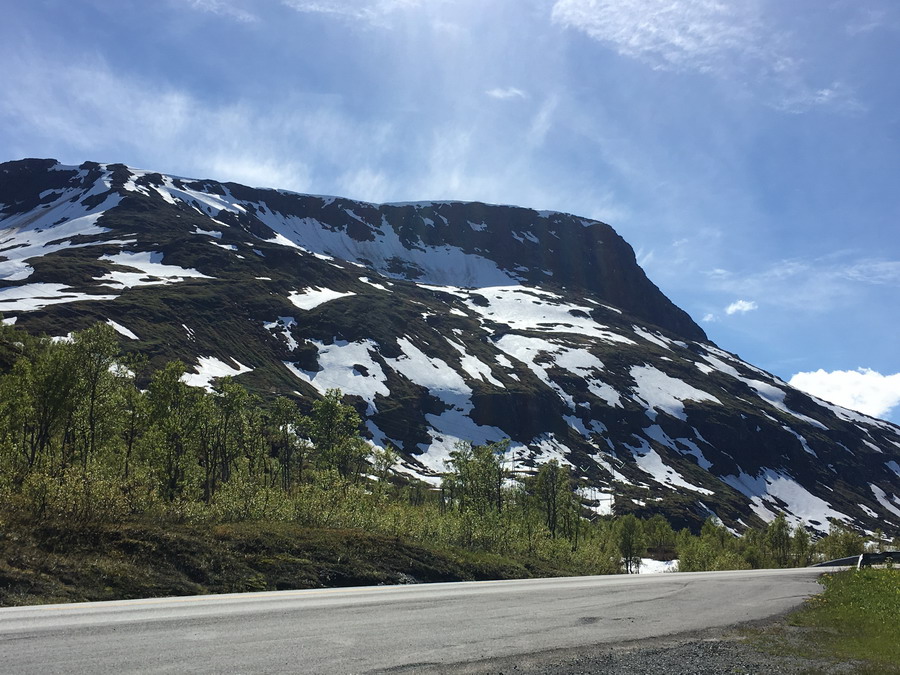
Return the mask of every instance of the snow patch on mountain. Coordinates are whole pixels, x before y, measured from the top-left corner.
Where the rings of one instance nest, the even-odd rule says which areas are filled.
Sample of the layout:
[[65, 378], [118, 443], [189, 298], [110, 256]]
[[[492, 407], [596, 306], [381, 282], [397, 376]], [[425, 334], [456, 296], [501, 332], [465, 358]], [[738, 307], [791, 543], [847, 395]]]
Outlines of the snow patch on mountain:
[[787, 426], [782, 425], [782, 428], [787, 432], [798, 439], [805, 452], [817, 458], [819, 457], [814, 450], [810, 447], [805, 437], [793, 429]]
[[311, 310], [325, 303], [342, 298], [356, 295], [352, 292], [342, 292], [326, 288], [313, 287], [300, 291], [293, 291], [289, 294], [288, 298], [291, 303], [298, 308], [305, 311]]
[[275, 334], [279, 334], [287, 344], [289, 351], [293, 351], [298, 347], [298, 343], [290, 331], [297, 323], [295, 318], [291, 316], [281, 316], [274, 322], [264, 322], [264, 328]]
[[665, 433], [659, 425], [653, 425], [643, 430], [643, 433], [649, 438], [655, 440], [660, 443], [681, 454], [687, 454], [695, 457], [699, 466], [705, 470], [707, 470], [713, 465], [705, 456], [698, 446], [692, 440], [685, 438], [672, 439]]
[[221, 239], [223, 235], [223, 232], [214, 230], [206, 230], [199, 228], [195, 228], [192, 233], [194, 234], [208, 236], [218, 239]]
[[753, 511], [766, 522], [771, 522], [778, 514], [783, 512], [789, 521], [796, 525], [811, 525], [821, 532], [827, 532], [830, 519], [847, 522], [851, 520], [848, 516], [833, 509], [830, 504], [811, 493], [788, 474], [772, 469], [763, 469], [755, 476], [745, 474], [722, 476], [721, 480], [750, 499]]
[[459, 353], [461, 368], [474, 380], [481, 380], [489, 383], [497, 387], [503, 388], [504, 384], [495, 378], [490, 367], [479, 359], [468, 352], [464, 345], [448, 338], [446, 342]]
[[377, 289], [387, 292], [391, 292], [391, 290], [384, 285], [371, 280], [367, 277], [363, 276], [359, 277], [359, 281], [369, 285]]
[[110, 195], [98, 206], [91, 208], [85, 207], [80, 200], [70, 201], [68, 192], [64, 192], [55, 202], [43, 205], [41, 209], [0, 219], [0, 258], [7, 258], [0, 262], [0, 279], [8, 281], [20, 281], [28, 278], [34, 270], [25, 262], [30, 258], [47, 255], [62, 250], [92, 245], [113, 243], [106, 241], [72, 244], [71, 239], [77, 236], [103, 235], [108, 229], [97, 225], [98, 221], [105, 212], [118, 204], [121, 198], [117, 195]]
[[190, 386], [201, 387], [209, 390], [213, 390], [213, 379], [229, 376], [236, 376], [242, 373], [249, 372], [253, 369], [234, 359], [230, 359], [237, 365], [233, 366], [216, 357], [210, 356], [202, 356], [198, 358], [198, 363], [195, 367], [197, 373], [185, 373], [181, 380]]
[[900, 499], [894, 494], [889, 495], [883, 490], [874, 484], [870, 484], [869, 486], [879, 504], [891, 513], [899, 517], [900, 517]]
[[190, 278], [205, 279], [214, 278], [201, 273], [195, 269], [162, 263], [164, 253], [148, 251], [130, 252], [123, 251], [117, 254], [100, 256], [100, 260], [139, 270], [139, 272], [128, 272], [116, 270], [110, 271], [94, 279], [104, 285], [111, 285], [126, 288], [164, 284], [178, 283]]
[[[278, 213], [266, 205], [265, 211], [256, 214], [261, 221], [292, 245], [312, 253], [322, 254], [365, 265], [390, 278], [407, 279], [411, 272], [418, 282], [465, 287], [508, 285], [518, 280], [503, 271], [492, 261], [479, 255], [467, 254], [462, 249], [451, 246], [419, 246], [408, 249], [384, 215], [380, 224], [367, 223], [373, 240], [357, 240], [344, 230], [333, 230], [314, 218], [302, 218]], [[397, 272], [398, 260], [407, 269], [407, 273]]]
[[558, 350], [559, 346], [540, 338], [511, 334], [506, 334], [496, 340], [495, 346], [503, 352], [517, 360], [534, 373], [537, 378], [556, 392], [559, 396], [571, 409], [575, 408], [574, 399], [558, 384], [552, 380], [544, 364], [553, 365], [553, 354]]
[[635, 462], [640, 469], [652, 477], [658, 483], [669, 486], [675, 489], [684, 488], [706, 495], [714, 495], [713, 491], [694, 485], [686, 480], [679, 472], [664, 463], [662, 457], [649, 444], [645, 438], [634, 436], [633, 438], [638, 442], [637, 446], [625, 445], [633, 454]]
[[738, 377], [738, 379], [742, 381], [753, 389], [757, 394], [761, 398], [774, 407], [798, 419], [821, 429], [828, 429], [823, 424], [809, 417], [796, 412], [790, 409], [784, 402], [787, 392], [783, 389], [768, 383], [757, 380]]
[[555, 333], [570, 333], [592, 337], [610, 342], [625, 344], [636, 344], [633, 340], [612, 331], [589, 317], [590, 308], [580, 305], [567, 304], [558, 294], [530, 287], [518, 286], [499, 286], [479, 288], [477, 292], [470, 294], [466, 304], [471, 311], [489, 320], [500, 320], [511, 328], [520, 331], [537, 331]]
[[116, 299], [117, 295], [97, 295], [73, 291], [65, 285], [56, 283], [31, 283], [18, 286], [9, 287], [0, 289], [0, 313], [6, 313], [10, 311], [30, 311], [39, 310], [55, 304], [62, 304], [86, 300], [97, 301], [104, 301]]
[[404, 355], [394, 359], [385, 359], [386, 363], [394, 370], [413, 382], [428, 389], [430, 395], [441, 401], [450, 408], [467, 413], [472, 409], [471, 397], [472, 391], [460, 374], [441, 359], [429, 357], [406, 337], [397, 339], [398, 345]]
[[[430, 437], [430, 443], [418, 444], [423, 453], [417, 456], [418, 460], [432, 472], [442, 472], [446, 470], [446, 463], [450, 458], [450, 453], [454, 451], [459, 443], [470, 443], [474, 445], [483, 445], [500, 441], [508, 437], [503, 430], [496, 427], [476, 424], [468, 415], [466, 410], [455, 408], [443, 411], [440, 415], [426, 414], [425, 417], [429, 425], [428, 433]], [[525, 447], [514, 443], [509, 446], [513, 453], [522, 451]]]
[[721, 400], [709, 393], [691, 386], [682, 380], [671, 377], [653, 366], [643, 365], [630, 368], [630, 375], [636, 384], [633, 389], [634, 397], [647, 407], [647, 416], [654, 420], [657, 412], [663, 412], [686, 422], [683, 402], [689, 400], [701, 402], [707, 401], [721, 405]]
[[391, 395], [386, 383], [387, 379], [380, 364], [374, 360], [372, 354], [378, 352], [378, 345], [372, 341], [351, 342], [336, 340], [332, 345], [312, 340], [318, 351], [319, 371], [306, 371], [289, 362], [283, 363], [292, 374], [311, 385], [321, 394], [325, 394], [327, 390], [337, 388], [346, 394], [358, 396], [367, 402], [370, 414], [376, 412], [375, 397], [379, 395], [385, 397]]
[[127, 328], [111, 319], [107, 319], [106, 323], [112, 327], [116, 332], [125, 337], [134, 340], [139, 340], [140, 338], [133, 332]]

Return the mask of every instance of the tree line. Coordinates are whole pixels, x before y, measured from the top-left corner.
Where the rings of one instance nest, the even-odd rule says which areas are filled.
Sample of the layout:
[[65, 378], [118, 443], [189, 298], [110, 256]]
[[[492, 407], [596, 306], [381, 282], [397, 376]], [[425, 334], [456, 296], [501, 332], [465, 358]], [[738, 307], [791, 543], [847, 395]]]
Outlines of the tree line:
[[142, 356], [120, 354], [117, 333], [108, 324], [98, 324], [62, 340], [35, 336], [7, 324], [0, 326], [0, 496], [5, 506], [36, 518], [63, 518], [74, 525], [142, 517], [210, 523], [239, 520], [284, 520], [314, 527], [361, 528], [443, 545], [543, 560], [583, 573], [633, 572], [645, 556], [679, 557], [682, 570], [722, 569], [802, 565], [817, 559], [859, 553], [867, 543], [861, 534], [836, 525], [830, 535], [814, 542], [805, 528], [790, 528], [783, 515], [762, 529], [749, 529], [740, 537], [710, 519], [697, 536], [686, 530], [676, 532], [661, 514], [642, 520], [632, 515], [598, 516], [586, 510], [575, 479], [566, 466], [554, 460], [527, 471], [512, 466], [508, 441], [480, 446], [460, 442], [452, 452], [439, 487], [400, 477], [395, 471], [400, 455], [391, 448], [373, 448], [360, 436], [361, 418], [337, 390], [330, 390], [303, 413], [295, 400], [281, 396], [265, 401], [228, 377], [217, 380], [211, 391], [185, 384], [185, 364], [175, 361], [153, 371]]

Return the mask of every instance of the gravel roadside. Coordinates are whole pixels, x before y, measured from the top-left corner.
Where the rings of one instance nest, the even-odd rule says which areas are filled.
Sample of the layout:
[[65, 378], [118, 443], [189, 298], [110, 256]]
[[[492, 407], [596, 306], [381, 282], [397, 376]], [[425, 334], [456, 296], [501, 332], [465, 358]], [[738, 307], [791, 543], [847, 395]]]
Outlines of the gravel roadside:
[[[723, 631], [676, 636], [653, 641], [652, 647], [644, 643], [610, 644], [575, 650], [563, 650], [514, 657], [448, 665], [422, 664], [389, 672], [459, 675], [586, 675], [613, 673], [617, 675], [648, 675], [652, 674], [683, 675], [787, 674], [810, 673], [825, 675], [856, 673], [859, 663], [836, 663], [829, 660], [770, 654], [753, 646], [738, 627]], [[764, 625], [767, 630], [780, 625], [777, 620]]]

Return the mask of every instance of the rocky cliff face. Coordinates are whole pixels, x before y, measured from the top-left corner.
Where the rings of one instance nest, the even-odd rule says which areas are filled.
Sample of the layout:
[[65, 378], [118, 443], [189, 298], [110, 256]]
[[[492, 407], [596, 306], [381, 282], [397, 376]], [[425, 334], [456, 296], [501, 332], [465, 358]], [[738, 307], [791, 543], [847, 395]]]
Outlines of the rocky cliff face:
[[262, 393], [290, 393], [306, 401], [339, 386], [365, 416], [367, 434], [374, 444], [392, 443], [404, 452], [403, 470], [435, 481], [454, 442], [512, 439], [516, 469], [525, 470], [552, 457], [567, 463], [592, 486], [583, 492], [587, 505], [641, 513], [663, 511], [681, 524], [696, 524], [712, 513], [737, 530], [785, 512], [792, 521], [826, 531], [829, 519], [900, 533], [900, 427], [818, 401], [710, 343], [701, 329], [654, 286], [636, 263], [632, 248], [607, 225], [565, 214], [475, 203], [439, 202], [382, 205], [174, 177], [112, 165], [62, 166], [52, 160], [24, 160], [0, 165], [0, 310], [9, 322], [58, 336], [106, 320], [122, 334], [123, 348], [144, 352], [158, 363], [177, 357], [192, 366], [191, 383], [206, 387], [218, 376], [229, 375]]

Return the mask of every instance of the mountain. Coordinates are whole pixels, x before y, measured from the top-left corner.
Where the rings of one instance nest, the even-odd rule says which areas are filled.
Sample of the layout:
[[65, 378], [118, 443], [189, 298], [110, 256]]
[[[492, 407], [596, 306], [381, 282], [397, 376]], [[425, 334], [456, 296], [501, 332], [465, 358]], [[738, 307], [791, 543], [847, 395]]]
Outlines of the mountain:
[[165, 175], [114, 164], [65, 166], [47, 158], [0, 163], [0, 309], [6, 323], [59, 336], [105, 321], [121, 333], [124, 350], [146, 353], [157, 366], [176, 357], [190, 365], [189, 383], [207, 387], [215, 377], [229, 375], [257, 392], [293, 394], [304, 404], [338, 386], [364, 416], [367, 436], [377, 445], [391, 443], [403, 452], [402, 470], [435, 484], [456, 441], [482, 443], [511, 438], [514, 468], [522, 471], [553, 458], [567, 464], [592, 487], [581, 490], [586, 505], [602, 513], [614, 502], [618, 512], [665, 513], [677, 524], [694, 526], [713, 514], [736, 532], [784, 513], [792, 521], [826, 532], [830, 519], [900, 535], [900, 427], [815, 399], [713, 344], [700, 327], [662, 294], [637, 265], [632, 248], [607, 224], [566, 214], [478, 203], [432, 202], [381, 205]]

